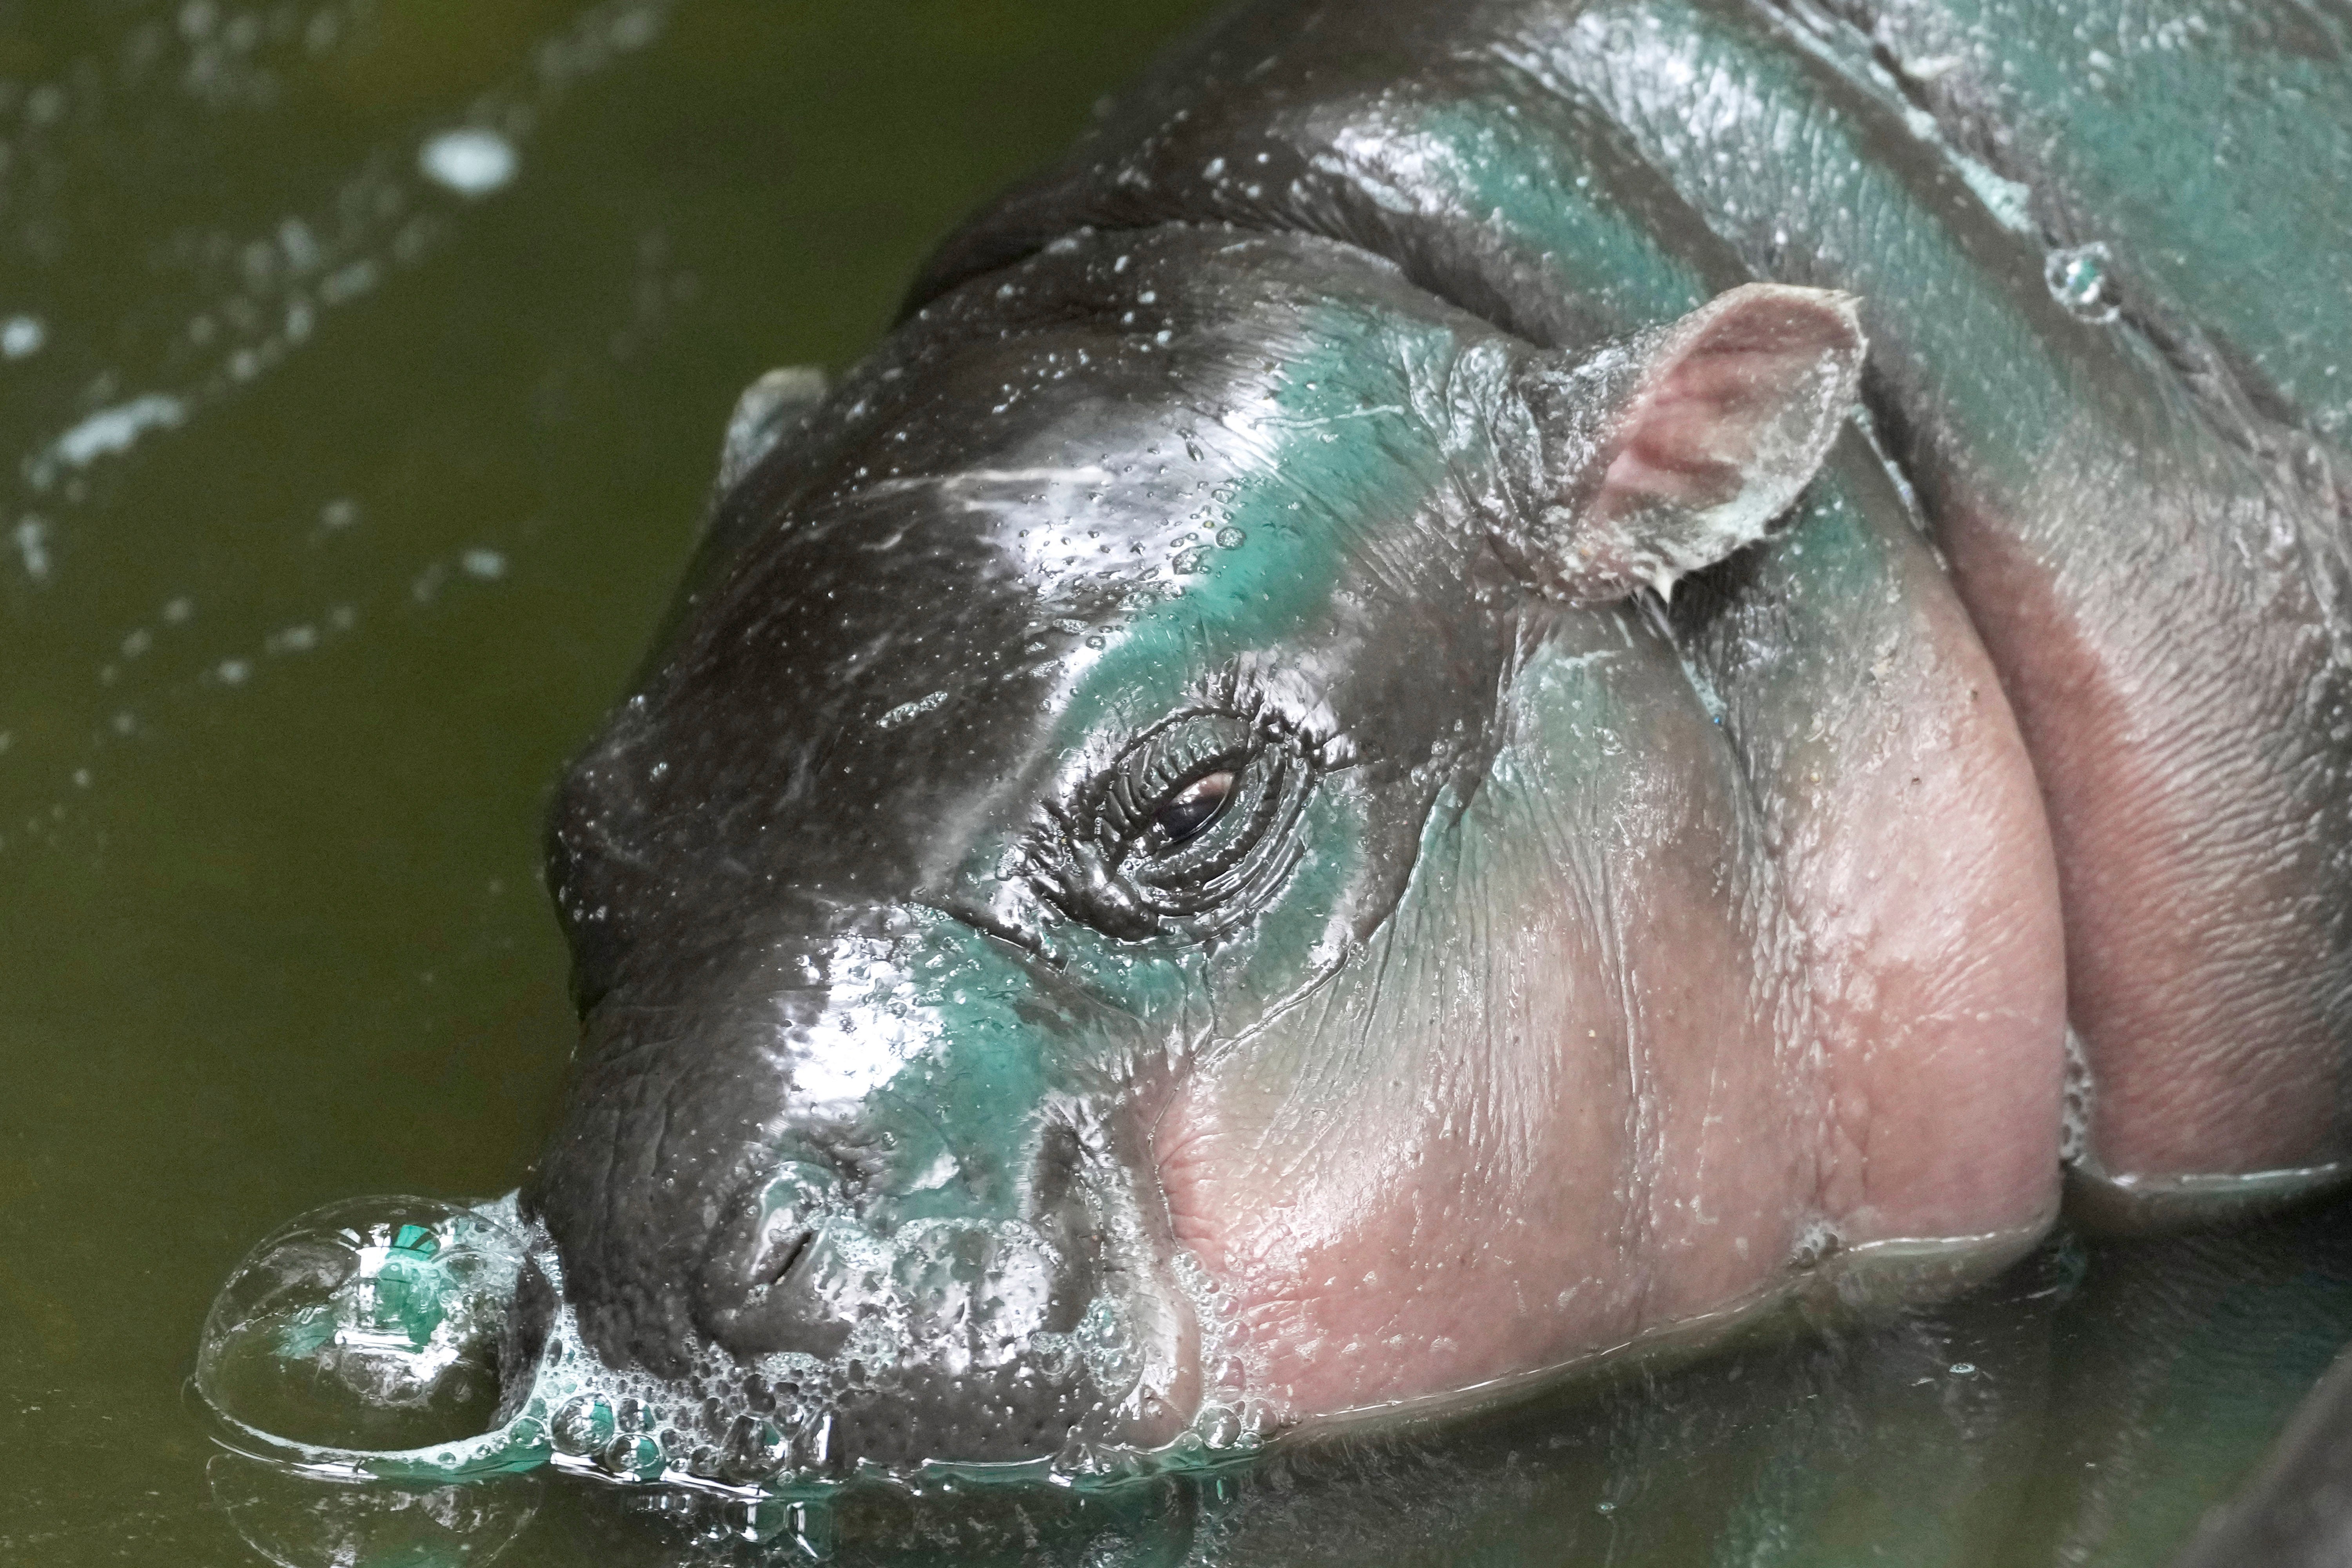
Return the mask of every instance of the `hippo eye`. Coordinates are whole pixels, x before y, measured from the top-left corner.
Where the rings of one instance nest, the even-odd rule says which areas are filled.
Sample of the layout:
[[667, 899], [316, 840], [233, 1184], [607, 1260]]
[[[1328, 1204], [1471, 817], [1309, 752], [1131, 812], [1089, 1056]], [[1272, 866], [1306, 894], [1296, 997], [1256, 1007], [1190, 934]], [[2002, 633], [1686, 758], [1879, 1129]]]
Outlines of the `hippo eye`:
[[1151, 818], [1154, 836], [1165, 846], [1175, 847], [1194, 838], [1213, 823], [1232, 796], [1236, 777], [1231, 770], [1221, 770], [1201, 777], [1173, 793], [1156, 808]]
[[1302, 852], [1295, 825], [1318, 772], [1311, 752], [1286, 725], [1233, 712], [1180, 715], [1137, 739], [1108, 769], [1082, 787], [1066, 808], [1050, 809], [1046, 826], [1029, 849], [1029, 868], [1047, 900], [1115, 938], [1132, 941], [1162, 933], [1203, 936], [1244, 918], [1282, 879]]

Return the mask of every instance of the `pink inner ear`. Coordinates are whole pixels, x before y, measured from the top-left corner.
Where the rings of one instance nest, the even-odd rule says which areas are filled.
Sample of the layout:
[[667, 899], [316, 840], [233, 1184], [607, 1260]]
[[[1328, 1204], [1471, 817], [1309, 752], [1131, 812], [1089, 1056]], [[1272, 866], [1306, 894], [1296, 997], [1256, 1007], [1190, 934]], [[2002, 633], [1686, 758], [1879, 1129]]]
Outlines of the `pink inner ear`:
[[[1834, 414], [1822, 405], [1830, 378], [1846, 374], [1864, 351], [1851, 308], [1839, 299], [1806, 290], [1752, 285], [1731, 292], [1695, 314], [1658, 352], [1658, 362], [1621, 419], [1618, 450], [1606, 471], [1598, 502], [1603, 516], [1619, 516], [1663, 505], [1698, 512], [1730, 502], [1753, 484], [1780, 489], [1780, 468], [1813, 444], [1811, 431]], [[1809, 471], [1819, 452], [1805, 450], [1801, 459]]]

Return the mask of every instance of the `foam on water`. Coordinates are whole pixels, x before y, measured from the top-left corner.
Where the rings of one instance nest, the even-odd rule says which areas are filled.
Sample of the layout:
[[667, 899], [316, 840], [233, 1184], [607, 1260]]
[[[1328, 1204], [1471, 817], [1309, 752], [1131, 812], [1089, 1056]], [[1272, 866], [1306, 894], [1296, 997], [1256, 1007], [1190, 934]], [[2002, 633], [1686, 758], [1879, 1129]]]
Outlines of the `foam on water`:
[[[950, 1276], [983, 1231], [997, 1260], [982, 1283], [996, 1299], [1023, 1294], [1005, 1276], [1052, 1277], [1049, 1243], [1021, 1221], [922, 1221], [877, 1237], [839, 1215], [815, 1216], [834, 1269], [861, 1307], [856, 1327], [832, 1356], [780, 1351], [747, 1363], [705, 1346], [680, 1378], [609, 1367], [591, 1349], [562, 1289], [562, 1264], [543, 1230], [522, 1220], [511, 1194], [468, 1209], [416, 1197], [350, 1200], [305, 1215], [265, 1237], [227, 1281], [207, 1320], [192, 1389], [230, 1450], [316, 1478], [425, 1483], [484, 1478], [548, 1466], [609, 1482], [677, 1486], [750, 1500], [818, 1496], [876, 1469], [840, 1450], [838, 1426], [844, 1407], [887, 1396], [895, 1376], [937, 1324], [969, 1309]], [[1248, 1394], [1242, 1361], [1228, 1351], [1227, 1303], [1188, 1256], [1175, 1272], [1201, 1323], [1209, 1394], [1174, 1441], [1150, 1452], [1095, 1439], [1083, 1420], [1067, 1446], [1048, 1458], [1001, 1463], [929, 1462], [901, 1483], [946, 1479], [1113, 1485], [1252, 1452], [1276, 1426], [1275, 1412]], [[1101, 1410], [1133, 1400], [1145, 1379], [1148, 1349], [1124, 1305], [1099, 1296], [1067, 1332], [1014, 1318], [981, 1359], [1087, 1387]], [[985, 1374], [987, 1363], [944, 1370]]]

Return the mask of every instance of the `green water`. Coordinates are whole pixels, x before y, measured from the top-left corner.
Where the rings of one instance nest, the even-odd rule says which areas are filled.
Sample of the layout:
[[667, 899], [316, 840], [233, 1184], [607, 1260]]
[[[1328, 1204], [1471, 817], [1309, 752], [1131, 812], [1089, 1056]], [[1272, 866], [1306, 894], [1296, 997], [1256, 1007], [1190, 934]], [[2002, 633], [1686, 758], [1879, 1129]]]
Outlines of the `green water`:
[[[2352, 1324], [2352, 1239], [2326, 1214], [2226, 1239], [2049, 1254], [1979, 1300], [1864, 1329], [1799, 1336], [1451, 1431], [1300, 1455], [1256, 1470], [1087, 1501], [1056, 1495], [854, 1500], [829, 1518], [738, 1520], [550, 1478], [460, 1494], [354, 1493], [297, 1484], [215, 1456], [181, 1399], [205, 1306], [247, 1246], [297, 1212], [360, 1193], [485, 1195], [514, 1185], [547, 1118], [572, 1035], [560, 946], [536, 879], [543, 788], [619, 689], [682, 562], [735, 391], [772, 363], [845, 363], [879, 332], [919, 256], [957, 216], [1076, 132], [1088, 107], [1200, 5], [758, 0], [303, 0], [299, 5], [19, 0], [0, 16], [0, 1563], [257, 1563], [252, 1538], [299, 1562], [477, 1563], [509, 1534], [509, 1564], [657, 1563], [703, 1557], [941, 1563], [2157, 1563], [2239, 1474]], [[519, 157], [511, 184], [468, 199], [420, 174], [419, 147], [464, 124], [494, 129]]]

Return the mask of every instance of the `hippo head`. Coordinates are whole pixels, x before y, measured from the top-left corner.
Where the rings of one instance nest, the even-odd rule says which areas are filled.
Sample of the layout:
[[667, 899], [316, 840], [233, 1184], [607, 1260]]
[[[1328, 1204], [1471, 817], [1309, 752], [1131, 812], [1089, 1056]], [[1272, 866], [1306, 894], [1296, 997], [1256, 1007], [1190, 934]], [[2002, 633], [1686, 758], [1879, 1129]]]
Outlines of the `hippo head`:
[[[1500, 1101], [1452, 1068], [1476, 1041], [1512, 1050], [1543, 999], [1505, 976], [1486, 990], [1436, 983], [1434, 965], [1467, 972], [1531, 889], [1437, 844], [1515, 746], [1513, 689], [1564, 626], [1621, 641], [1640, 616], [1620, 603], [1756, 540], [1810, 478], [1851, 403], [1862, 350], [1848, 300], [1805, 289], [1747, 287], [1669, 326], [1577, 352], [1543, 351], [1435, 300], [1374, 257], [1328, 242], [1173, 228], [1071, 239], [930, 304], [727, 487], [666, 637], [637, 687], [566, 773], [552, 807], [549, 876], [572, 949], [583, 1034], [560, 1121], [524, 1200], [554, 1243], [581, 1338], [614, 1372], [667, 1385], [718, 1464], [761, 1469], [1054, 1460], [1074, 1468], [1355, 1399], [1275, 1369], [1304, 1293], [1423, 1292], [1375, 1277], [1432, 1139]], [[1405, 1396], [1515, 1371], [1514, 1351], [1471, 1350], [1378, 1387]]]

